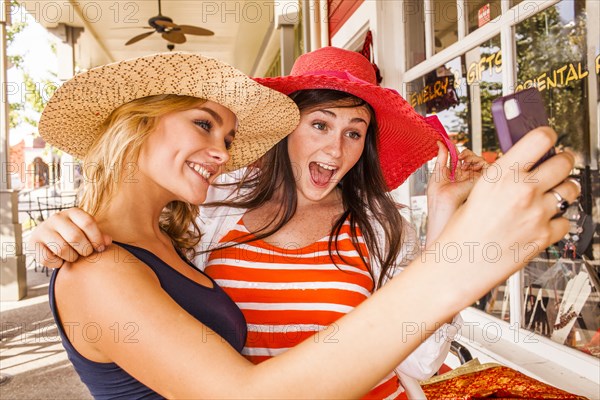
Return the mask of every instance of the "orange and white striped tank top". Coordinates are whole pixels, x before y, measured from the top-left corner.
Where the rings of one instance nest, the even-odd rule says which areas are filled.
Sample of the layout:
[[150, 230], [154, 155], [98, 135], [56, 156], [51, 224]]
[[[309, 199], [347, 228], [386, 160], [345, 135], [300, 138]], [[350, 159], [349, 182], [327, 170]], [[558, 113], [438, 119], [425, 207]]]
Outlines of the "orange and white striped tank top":
[[[303, 248], [293, 244], [278, 246], [259, 240], [224, 249], [216, 249], [209, 255], [205, 270], [237, 304], [245, 316], [248, 327], [248, 336], [242, 354], [256, 364], [282, 353], [330, 325], [370, 296], [373, 281], [350, 236], [350, 223], [346, 221], [338, 238], [338, 246], [342, 258], [333, 251], [333, 263], [328, 250], [328, 236]], [[403, 391], [396, 374], [392, 373], [365, 397], [375, 399], [397, 398]], [[248, 231], [241, 218], [235, 227], [221, 239], [221, 243], [239, 243], [248, 238]], [[368, 253], [361, 234], [357, 232], [362, 254], [366, 257]], [[321, 340], [335, 340], [335, 332]]]

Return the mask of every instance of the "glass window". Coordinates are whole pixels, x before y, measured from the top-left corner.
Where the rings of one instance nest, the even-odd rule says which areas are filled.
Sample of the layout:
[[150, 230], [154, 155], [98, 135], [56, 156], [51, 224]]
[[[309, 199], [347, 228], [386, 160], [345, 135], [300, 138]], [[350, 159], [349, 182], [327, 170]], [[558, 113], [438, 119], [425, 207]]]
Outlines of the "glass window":
[[[488, 41], [439, 67], [422, 77], [407, 84], [406, 91], [408, 102], [422, 115], [437, 115], [459, 150], [466, 148], [481, 152], [488, 161], [494, 162], [500, 152], [491, 115], [491, 101], [502, 95], [502, 82], [501, 78], [502, 62], [500, 47], [500, 37], [496, 36]], [[427, 179], [433, 167], [433, 163], [429, 163], [414, 174], [411, 180], [411, 202], [412, 218], [422, 240], [425, 240], [427, 211], [425, 194]], [[504, 320], [510, 320], [507, 285], [501, 284], [477, 302], [476, 307]]]
[[468, 34], [483, 26], [500, 15], [501, 13], [501, 0], [469, 0], [464, 2], [467, 9], [468, 23]]
[[500, 37], [496, 36], [466, 53], [466, 73], [470, 96], [470, 103], [472, 108], [471, 123], [474, 134], [478, 141], [474, 146], [474, 150], [481, 153], [484, 158], [489, 162], [495, 161], [500, 151], [491, 114], [491, 102], [502, 95], [502, 53], [500, 47]]
[[409, 69], [426, 59], [425, 36], [424, 11], [424, 4], [422, 0], [409, 0], [404, 2], [404, 11], [403, 15], [405, 19], [405, 34], [407, 69]]
[[598, 295], [600, 288], [597, 272], [598, 262], [577, 259], [573, 260], [565, 257], [553, 247], [549, 250], [527, 266], [524, 275], [524, 311], [523, 328], [527, 329], [561, 344], [578, 349], [589, 354], [600, 358], [600, 344], [597, 339], [600, 326], [598, 318]]
[[434, 52], [436, 53], [446, 48], [458, 40], [458, 25], [457, 6], [455, 1], [439, 0], [434, 0], [432, 3], [434, 8], [433, 13], [434, 41]]
[[583, 167], [586, 163], [586, 158], [589, 153], [589, 121], [590, 117], [587, 96], [587, 78], [586, 37], [586, 18], [583, 0], [570, 0], [561, 2], [531, 17], [517, 25], [515, 30], [517, 61], [517, 91], [534, 86], [541, 92], [545, 102], [551, 125], [559, 135], [559, 146], [568, 147], [577, 153], [577, 167]]
[[467, 80], [463, 73], [464, 69], [464, 57], [457, 57], [424, 76], [407, 85], [407, 98], [411, 105], [420, 113], [427, 116], [436, 114], [448, 132], [450, 136], [459, 146], [471, 148], [469, 121], [469, 95], [467, 89]]
[[[406, 90], [408, 102], [420, 113], [427, 116], [436, 114], [459, 149], [471, 148], [471, 143], [469, 123], [469, 103], [466, 79], [463, 73], [464, 69], [463, 57], [457, 57], [426, 75], [414, 81], [407, 84]], [[410, 181], [411, 205], [411, 216], [423, 245], [426, 238], [426, 225], [427, 213], [426, 190], [428, 180], [434, 165], [434, 159], [415, 172]]]
[[[576, 162], [586, 195], [568, 210], [567, 215], [571, 221], [571, 231], [562, 241], [548, 249], [525, 268], [524, 307], [524, 327], [557, 342], [600, 357], [598, 306], [600, 288], [598, 254], [598, 242], [594, 251], [586, 245], [585, 238], [593, 233], [593, 221], [597, 220], [598, 207], [593, 207], [594, 200], [599, 198], [598, 172], [585, 167], [589, 162], [589, 125], [590, 115], [587, 97], [588, 81], [586, 50], [586, 23], [585, 0], [571, 0], [559, 2], [515, 26], [515, 35], [517, 54], [517, 91], [536, 86], [544, 98], [551, 125], [559, 135], [558, 146], [571, 149], [576, 155]], [[587, 262], [581, 259], [582, 253], [593, 260]]]

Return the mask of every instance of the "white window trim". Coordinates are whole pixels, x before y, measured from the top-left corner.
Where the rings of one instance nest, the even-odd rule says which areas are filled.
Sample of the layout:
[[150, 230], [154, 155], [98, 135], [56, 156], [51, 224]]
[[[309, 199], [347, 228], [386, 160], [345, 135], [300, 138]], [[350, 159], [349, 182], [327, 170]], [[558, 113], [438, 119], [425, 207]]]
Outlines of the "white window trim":
[[526, 1], [511, 9], [506, 13], [501, 15], [475, 31], [467, 35], [462, 41], [458, 41], [435, 55], [412, 68], [404, 72], [403, 78], [404, 82], [410, 82], [434, 70], [441, 65], [451, 60], [464, 53], [466, 49], [474, 48], [495, 36], [500, 35], [502, 27], [509, 26], [513, 26], [551, 6], [559, 2], [561, 0], [551, 0], [547, 1], [541, 1], [537, 4], [534, 13], [532, 10], [530, 1]]

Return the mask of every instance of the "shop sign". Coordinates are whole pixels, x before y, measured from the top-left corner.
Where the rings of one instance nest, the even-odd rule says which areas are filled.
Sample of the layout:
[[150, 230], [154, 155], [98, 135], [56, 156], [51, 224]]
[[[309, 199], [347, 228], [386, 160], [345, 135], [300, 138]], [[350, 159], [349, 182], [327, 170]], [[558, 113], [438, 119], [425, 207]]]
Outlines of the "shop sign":
[[413, 92], [410, 96], [410, 100], [411, 106], [415, 107], [444, 96], [446, 95], [450, 81], [449, 77], [444, 77], [443, 79], [437, 80], [433, 83], [427, 85], [419, 92]]
[[481, 27], [486, 24], [491, 20], [491, 16], [490, 5], [489, 3], [481, 7], [478, 11], [478, 27]]
[[[530, 79], [517, 86], [516, 92], [534, 86], [536, 86], [541, 92], [547, 88], [553, 88], [567, 85], [571, 82], [583, 79], [587, 77], [589, 72], [581, 62], [576, 63], [568, 63], [541, 74], [537, 78]], [[502, 56], [500, 51], [481, 58], [478, 62], [474, 62], [469, 65], [467, 72], [467, 82], [469, 85], [481, 81], [483, 72], [487, 70], [493, 73], [502, 73]], [[595, 58], [595, 73], [600, 76], [600, 54]]]
[[[572, 82], [584, 79], [589, 75], [589, 71], [585, 69], [585, 65], [580, 62], [578, 63], [567, 63], [559, 67], [552, 69], [524, 82], [516, 87], [515, 91], [520, 91], [532, 87], [536, 87], [539, 91], [568, 85]], [[595, 58], [595, 64], [596, 74], [600, 74], [600, 55]]]
[[442, 77], [427, 85], [420, 92], [414, 92], [410, 94], [410, 103], [412, 107], [416, 107], [425, 104], [428, 113], [434, 111], [438, 112], [460, 103], [454, 89], [454, 75]]
[[470, 64], [467, 73], [467, 83], [470, 84], [481, 81], [483, 72], [488, 70], [492, 73], [501, 73], [502, 69], [502, 51], [500, 50], [496, 52], [486, 56], [481, 57], [480, 62], [474, 62]]

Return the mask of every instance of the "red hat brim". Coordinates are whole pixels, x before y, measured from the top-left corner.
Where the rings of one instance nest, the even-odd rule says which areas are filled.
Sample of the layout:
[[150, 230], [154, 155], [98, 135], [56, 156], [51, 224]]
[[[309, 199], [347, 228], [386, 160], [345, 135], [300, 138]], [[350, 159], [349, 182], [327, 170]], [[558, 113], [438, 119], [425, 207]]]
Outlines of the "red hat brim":
[[436, 156], [438, 151], [437, 142], [441, 140], [440, 133], [429, 124], [424, 117], [417, 113], [404, 98], [395, 91], [365, 82], [348, 80], [332, 76], [322, 75], [299, 75], [268, 78], [252, 78], [259, 83], [287, 95], [299, 90], [322, 89], [328, 89], [346, 92], [362, 99], [369, 103], [374, 110], [379, 128], [378, 147], [380, 162], [384, 177], [389, 190], [393, 190], [401, 184], [414, 172], [426, 162]]

